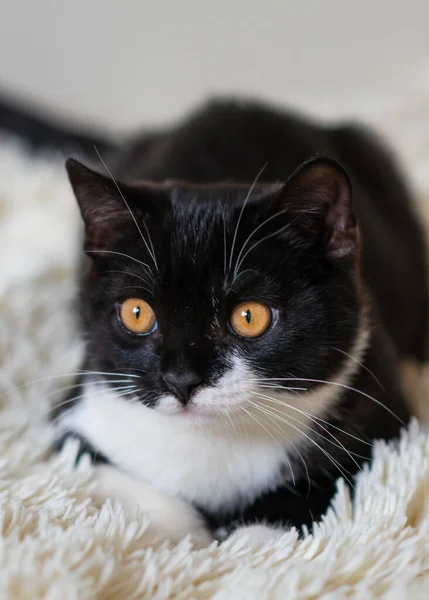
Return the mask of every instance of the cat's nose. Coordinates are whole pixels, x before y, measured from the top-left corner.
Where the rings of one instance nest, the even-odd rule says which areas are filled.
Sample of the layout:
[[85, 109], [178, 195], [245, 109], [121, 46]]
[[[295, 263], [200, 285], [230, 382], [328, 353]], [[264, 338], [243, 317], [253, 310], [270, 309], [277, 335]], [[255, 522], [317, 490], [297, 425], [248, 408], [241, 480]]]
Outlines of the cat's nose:
[[185, 369], [169, 369], [163, 374], [163, 378], [168, 388], [179, 400], [183, 405], [187, 404], [192, 394], [203, 381], [199, 375], [193, 371], [189, 371]]

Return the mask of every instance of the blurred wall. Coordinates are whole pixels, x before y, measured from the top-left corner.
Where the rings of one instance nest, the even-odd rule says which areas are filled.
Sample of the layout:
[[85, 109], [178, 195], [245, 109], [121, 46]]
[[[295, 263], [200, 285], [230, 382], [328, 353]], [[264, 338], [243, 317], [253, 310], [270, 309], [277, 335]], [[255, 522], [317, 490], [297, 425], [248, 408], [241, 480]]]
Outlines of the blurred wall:
[[329, 114], [334, 106], [337, 114], [362, 112], [371, 102], [383, 109], [383, 104], [407, 93], [406, 81], [429, 60], [429, 4], [427, 0], [362, 0], [355, 2], [348, 0], [176, 0], [151, 2], [141, 0], [0, 0], [0, 88], [54, 110], [61, 116], [120, 129], [176, 116], [200, 98], [216, 92], [232, 92], [264, 96], [282, 103], [297, 104], [316, 113]]

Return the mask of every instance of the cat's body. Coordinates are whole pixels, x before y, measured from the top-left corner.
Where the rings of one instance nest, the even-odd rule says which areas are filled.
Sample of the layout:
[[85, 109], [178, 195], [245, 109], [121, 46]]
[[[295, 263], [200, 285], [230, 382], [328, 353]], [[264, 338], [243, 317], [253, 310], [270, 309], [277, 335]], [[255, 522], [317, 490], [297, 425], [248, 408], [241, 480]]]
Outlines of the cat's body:
[[[167, 498], [178, 498], [199, 510], [211, 531], [229, 531], [239, 524], [309, 525], [326, 512], [339, 476], [350, 478], [370, 456], [373, 439], [395, 437], [409, 416], [398, 379], [401, 360], [425, 361], [427, 354], [428, 305], [424, 239], [406, 188], [389, 156], [371, 136], [352, 126], [328, 128], [257, 105], [219, 102], [209, 105], [178, 127], [146, 136], [105, 158], [115, 178], [132, 186], [116, 185], [72, 163], [68, 169], [86, 224], [86, 245], [91, 263], [82, 288], [83, 328], [87, 343], [84, 371], [70, 400], [53, 412], [59, 440], [75, 435], [96, 455]], [[127, 336], [111, 306], [123, 307], [126, 298], [144, 298], [156, 312], [157, 328], [147, 336]], [[271, 323], [262, 336], [247, 340], [233, 335], [230, 318], [239, 302], [259, 302], [271, 311]], [[354, 223], [346, 174], [331, 161], [313, 161], [294, 174], [286, 186], [260, 182], [286, 182], [301, 163], [318, 155], [337, 160], [350, 176], [359, 232]], [[180, 510], [167, 517], [180, 521]]]

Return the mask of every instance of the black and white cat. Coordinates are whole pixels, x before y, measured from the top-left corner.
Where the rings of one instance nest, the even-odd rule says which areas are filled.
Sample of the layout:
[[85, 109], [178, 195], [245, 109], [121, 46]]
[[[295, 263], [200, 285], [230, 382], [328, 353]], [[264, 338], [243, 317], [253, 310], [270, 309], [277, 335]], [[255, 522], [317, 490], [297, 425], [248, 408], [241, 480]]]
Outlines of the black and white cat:
[[241, 526], [260, 525], [247, 530], [257, 537], [275, 535], [271, 527], [309, 526], [326, 512], [340, 475], [352, 483], [353, 476], [370, 457], [373, 439], [395, 437], [409, 417], [398, 377], [402, 360], [422, 363], [427, 357], [428, 305], [424, 239], [407, 190], [390, 157], [373, 136], [353, 126], [327, 127], [256, 104], [214, 101], [176, 127], [151, 134], [115, 150], [106, 159], [112, 173], [100, 174], [70, 159], [66, 167], [85, 222], [85, 248], [89, 263], [81, 288], [82, 333], [86, 342], [85, 359], [75, 392], [52, 413], [60, 444], [71, 435], [82, 441], [82, 449], [95, 456], [102, 493], [120, 498], [132, 511], [139, 504], [162, 534], [177, 541], [189, 533], [199, 545], [226, 535]]

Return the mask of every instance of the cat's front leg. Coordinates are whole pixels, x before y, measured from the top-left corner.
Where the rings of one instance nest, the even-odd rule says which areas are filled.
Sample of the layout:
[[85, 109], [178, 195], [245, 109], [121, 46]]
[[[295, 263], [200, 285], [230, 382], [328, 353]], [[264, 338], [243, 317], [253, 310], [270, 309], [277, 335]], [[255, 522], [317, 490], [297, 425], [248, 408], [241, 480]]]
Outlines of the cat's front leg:
[[109, 465], [101, 464], [96, 466], [96, 475], [97, 487], [95, 493], [97, 499], [102, 502], [108, 498], [120, 501], [128, 515], [135, 516], [139, 509], [150, 518], [150, 528], [157, 537], [178, 543], [189, 534], [195, 548], [200, 548], [209, 545], [213, 539], [202, 517], [192, 505], [179, 498], [171, 496], [157, 490], [148, 484], [129, 475]]

